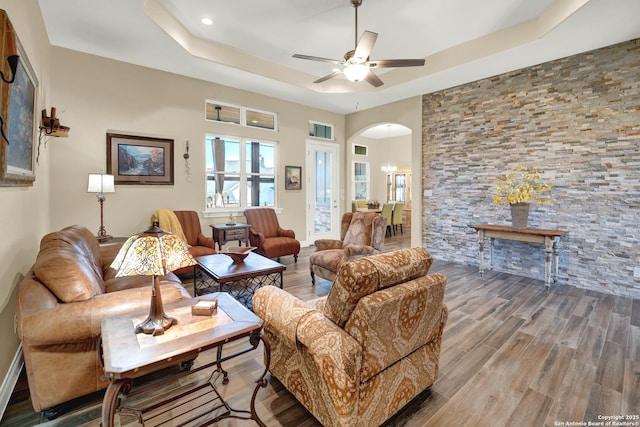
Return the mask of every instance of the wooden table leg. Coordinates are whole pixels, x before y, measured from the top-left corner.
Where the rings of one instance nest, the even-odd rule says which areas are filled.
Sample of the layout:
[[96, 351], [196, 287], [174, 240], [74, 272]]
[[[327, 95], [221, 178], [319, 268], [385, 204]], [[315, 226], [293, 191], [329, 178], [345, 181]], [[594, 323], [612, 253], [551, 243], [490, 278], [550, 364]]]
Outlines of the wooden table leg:
[[479, 242], [479, 272], [481, 277], [483, 277], [484, 266], [483, 265], [484, 243], [484, 234], [483, 230], [478, 230]]
[[553, 244], [554, 265], [554, 273], [553, 278], [554, 284], [556, 284], [558, 279], [559, 263], [558, 242], [559, 239], [554, 239]]
[[120, 395], [121, 393], [125, 395], [131, 390], [132, 380], [128, 379], [115, 379], [110, 382], [107, 388], [103, 399], [102, 414], [102, 427], [114, 427], [114, 419], [115, 413], [120, 403]]
[[495, 238], [491, 237], [493, 238], [490, 238], [490, 269], [493, 270], [494, 266], [493, 256], [494, 252], [494, 246]]
[[545, 288], [548, 290], [550, 286], [551, 266], [552, 244], [552, 239], [548, 237], [545, 237]]

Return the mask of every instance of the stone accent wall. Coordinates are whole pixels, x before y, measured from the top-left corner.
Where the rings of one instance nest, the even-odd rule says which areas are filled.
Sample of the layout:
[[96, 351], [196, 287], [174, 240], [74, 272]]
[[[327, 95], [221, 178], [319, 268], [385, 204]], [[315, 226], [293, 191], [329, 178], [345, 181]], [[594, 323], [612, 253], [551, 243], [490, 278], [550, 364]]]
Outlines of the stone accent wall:
[[[438, 259], [478, 265], [478, 234], [468, 226], [477, 223], [511, 224], [509, 205], [493, 205], [496, 178], [519, 164], [539, 167], [554, 183], [552, 205], [531, 205], [529, 227], [563, 229], [569, 232], [560, 242], [559, 285], [566, 284], [640, 299], [640, 279], [634, 277], [640, 274], [640, 38], [631, 41], [500, 75], [423, 96], [423, 245]], [[495, 240], [494, 269], [528, 277], [544, 280], [544, 245]], [[488, 250], [485, 250], [485, 266], [488, 266]]]

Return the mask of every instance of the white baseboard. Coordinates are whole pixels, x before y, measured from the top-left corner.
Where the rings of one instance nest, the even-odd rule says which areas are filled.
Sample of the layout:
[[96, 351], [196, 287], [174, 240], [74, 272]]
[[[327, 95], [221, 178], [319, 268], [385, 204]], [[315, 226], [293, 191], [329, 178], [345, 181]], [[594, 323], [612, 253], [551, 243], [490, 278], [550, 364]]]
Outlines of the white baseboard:
[[0, 419], [2, 419], [19, 377], [21, 371], [24, 364], [22, 348], [22, 344], [21, 342], [18, 348], [7, 373], [0, 387]]

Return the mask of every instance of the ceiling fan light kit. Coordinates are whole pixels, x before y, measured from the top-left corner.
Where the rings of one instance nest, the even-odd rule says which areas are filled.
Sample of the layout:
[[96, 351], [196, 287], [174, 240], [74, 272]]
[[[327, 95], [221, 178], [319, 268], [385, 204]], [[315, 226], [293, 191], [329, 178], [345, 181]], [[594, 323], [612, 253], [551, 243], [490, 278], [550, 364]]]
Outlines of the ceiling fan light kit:
[[344, 56], [344, 61], [313, 56], [297, 54], [292, 55], [294, 58], [324, 62], [341, 65], [342, 69], [335, 70], [331, 73], [314, 81], [314, 83], [320, 83], [342, 74], [349, 80], [356, 83], [360, 81], [365, 80], [375, 87], [383, 85], [382, 81], [376, 74], [371, 71], [372, 68], [396, 68], [401, 67], [424, 66], [425, 59], [404, 59], [370, 60], [369, 56], [375, 44], [378, 34], [370, 31], [365, 31], [360, 39], [357, 39], [358, 33], [358, 7], [362, 4], [362, 0], [351, 0], [351, 4], [355, 10], [355, 34], [356, 42], [355, 49], [347, 52]]
[[370, 70], [368, 66], [364, 64], [349, 64], [343, 71], [343, 73], [347, 79], [353, 82], [358, 82], [365, 79]]

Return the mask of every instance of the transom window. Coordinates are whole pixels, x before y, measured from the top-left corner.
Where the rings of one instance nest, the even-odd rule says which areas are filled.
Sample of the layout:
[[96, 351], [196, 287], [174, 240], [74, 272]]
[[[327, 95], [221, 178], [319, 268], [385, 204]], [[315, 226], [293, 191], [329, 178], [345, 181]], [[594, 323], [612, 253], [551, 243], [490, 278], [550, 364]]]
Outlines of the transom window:
[[246, 107], [224, 103], [212, 100], [205, 100], [205, 116], [206, 120], [249, 127], [264, 129], [273, 131], [277, 129], [277, 114], [272, 112], [264, 111]]
[[313, 121], [309, 121], [309, 136], [317, 138], [325, 139], [330, 140], [334, 140], [333, 133], [334, 128], [333, 125]]
[[227, 208], [244, 208], [254, 206], [269, 206], [274, 207], [276, 202], [276, 159], [277, 143], [230, 136], [214, 135], [206, 135], [206, 182], [205, 211], [212, 211], [223, 210]]

